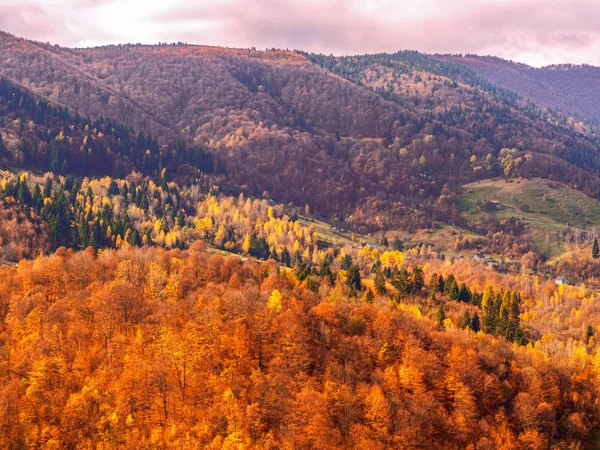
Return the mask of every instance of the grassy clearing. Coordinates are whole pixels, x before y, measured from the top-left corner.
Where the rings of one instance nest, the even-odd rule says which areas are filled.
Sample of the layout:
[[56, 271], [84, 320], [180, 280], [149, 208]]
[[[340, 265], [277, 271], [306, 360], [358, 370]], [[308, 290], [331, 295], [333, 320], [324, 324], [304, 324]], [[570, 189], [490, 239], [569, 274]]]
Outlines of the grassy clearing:
[[474, 222], [491, 217], [502, 219], [514, 217], [525, 223], [529, 228], [528, 232], [538, 249], [543, 252], [546, 248], [546, 240], [548, 236], [550, 247], [550, 256], [556, 256], [565, 250], [558, 242], [557, 235], [566, 230], [591, 230], [600, 223], [600, 202], [562, 184], [541, 179], [521, 180], [510, 180], [496, 179], [482, 181], [465, 185], [459, 197], [459, 208], [469, 221]]
[[319, 240], [325, 245], [331, 246], [337, 248], [343, 247], [346, 245], [353, 245], [355, 246], [362, 242], [366, 243], [372, 246], [376, 246], [380, 244], [375, 238], [350, 232], [351, 231], [342, 231], [339, 229], [334, 229], [330, 224], [310, 217], [300, 216], [299, 219], [300, 223], [304, 226], [314, 226], [319, 236]]

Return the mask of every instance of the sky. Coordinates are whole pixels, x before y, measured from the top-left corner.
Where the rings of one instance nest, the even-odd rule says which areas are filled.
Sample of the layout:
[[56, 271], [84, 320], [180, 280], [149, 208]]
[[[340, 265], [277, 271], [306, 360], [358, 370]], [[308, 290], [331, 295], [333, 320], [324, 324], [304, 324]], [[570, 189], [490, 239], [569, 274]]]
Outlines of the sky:
[[196, 44], [242, 47], [299, 49], [336, 55], [387, 52], [410, 49], [431, 53], [472, 53], [497, 56], [537, 66], [560, 63], [586, 63], [600, 66], [600, 0], [278, 0], [0, 0], [0, 29], [21, 37], [72, 47], [84, 47], [109, 44], [128, 43], [186, 42]]

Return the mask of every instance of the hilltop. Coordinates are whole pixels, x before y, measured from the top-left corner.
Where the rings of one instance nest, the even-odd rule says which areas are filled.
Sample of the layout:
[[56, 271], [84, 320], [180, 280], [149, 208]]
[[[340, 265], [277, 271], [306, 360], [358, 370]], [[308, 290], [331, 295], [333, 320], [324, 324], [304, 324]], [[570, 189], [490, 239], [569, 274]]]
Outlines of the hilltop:
[[437, 59], [456, 63], [472, 70], [495, 84], [499, 85], [546, 107], [561, 111], [566, 114], [574, 116], [580, 120], [590, 122], [596, 125], [600, 124], [600, 68], [588, 65], [561, 64], [537, 68], [496, 57], [488, 56], [466, 55], [462, 56], [452, 55], [434, 55]]

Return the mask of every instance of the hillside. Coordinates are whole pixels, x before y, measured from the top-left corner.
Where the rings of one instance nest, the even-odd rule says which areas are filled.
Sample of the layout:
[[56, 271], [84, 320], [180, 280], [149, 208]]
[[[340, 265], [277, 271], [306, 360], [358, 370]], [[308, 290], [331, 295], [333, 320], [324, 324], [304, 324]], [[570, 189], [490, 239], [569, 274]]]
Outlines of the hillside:
[[600, 123], [600, 68], [586, 65], [556, 65], [539, 68], [532, 67], [525, 64], [508, 61], [497, 57], [470, 55], [461, 56], [451, 55], [435, 55], [434, 57], [442, 60], [456, 63], [468, 68], [481, 75], [491, 82], [503, 87], [544, 106], [558, 110], [588, 122], [596, 124]]
[[541, 179], [504, 180], [503, 179], [480, 181], [463, 186], [459, 199], [460, 208], [469, 226], [477, 229], [492, 219], [501, 220], [516, 220], [526, 226], [521, 232], [533, 241], [535, 248], [540, 254], [557, 255], [585, 241], [587, 233], [594, 234], [595, 229], [600, 222], [600, 202], [567, 187], [562, 184]]
[[[139, 46], [129, 45], [87, 49], [68, 49], [31, 42], [2, 33], [0, 37], [0, 75], [49, 100], [95, 120], [103, 116], [161, 137], [159, 144], [183, 141], [185, 145], [200, 145], [221, 161], [230, 182], [248, 193], [303, 207], [308, 204], [315, 215], [364, 232], [395, 227], [429, 228], [435, 220], [457, 220], [459, 213], [456, 203], [457, 190], [463, 183], [499, 176], [534, 176], [560, 180], [593, 197], [600, 191], [598, 140], [588, 129], [577, 130], [558, 118], [549, 117], [508, 90], [501, 90], [458, 65], [443, 64], [424, 55], [361, 57], [337, 60], [334, 65], [321, 57], [284, 51], [262, 51], [182, 45]], [[505, 148], [514, 149], [509, 158], [499, 152]]]
[[[550, 334], [530, 347], [511, 345], [503, 338], [472, 331], [473, 323], [457, 326], [480, 308], [450, 298], [438, 289], [439, 276], [427, 273], [428, 284], [409, 282], [413, 293], [396, 300], [384, 292], [366, 302], [346, 294], [343, 281], [332, 286], [324, 276], [316, 294], [273, 264], [209, 254], [200, 243], [187, 251], [127, 248], [99, 253], [60, 251], [48, 257], [19, 263], [19, 267], [0, 268], [0, 341], [1, 421], [0, 445], [6, 448], [73, 448], [112, 446], [119, 448], [300, 448], [347, 449], [438, 448], [572, 448], [584, 441], [598, 421], [593, 413], [600, 381], [586, 342], [578, 339], [565, 344]], [[490, 284], [483, 295], [483, 305], [496, 304], [501, 312], [519, 297], [512, 292], [499, 290], [497, 301]], [[427, 302], [429, 289], [439, 297], [440, 304]], [[581, 301], [577, 306], [586, 315], [590, 307]], [[539, 307], [531, 317], [543, 323]], [[508, 327], [516, 317], [512, 311], [506, 320]], [[481, 318], [488, 331], [487, 312]]]

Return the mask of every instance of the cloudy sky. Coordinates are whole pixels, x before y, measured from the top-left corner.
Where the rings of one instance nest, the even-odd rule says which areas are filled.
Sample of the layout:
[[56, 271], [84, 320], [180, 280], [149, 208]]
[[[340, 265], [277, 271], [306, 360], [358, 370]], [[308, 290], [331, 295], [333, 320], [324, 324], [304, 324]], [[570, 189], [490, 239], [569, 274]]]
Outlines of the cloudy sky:
[[0, 0], [0, 29], [22, 37], [69, 46], [90, 46], [114, 43], [136, 42], [147, 43], [182, 41], [199, 44], [262, 48], [269, 47], [300, 49], [324, 53], [349, 54], [414, 49], [431, 53], [466, 53], [491, 54], [537, 66], [562, 62], [600, 64], [600, 1], [595, 0], [231, 0]]

